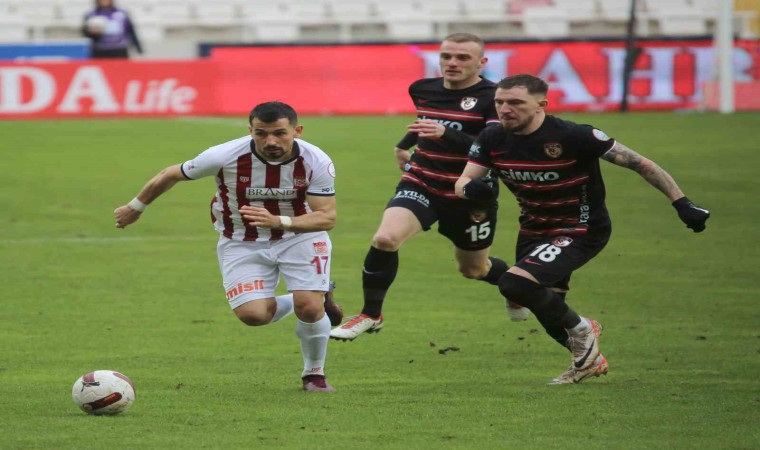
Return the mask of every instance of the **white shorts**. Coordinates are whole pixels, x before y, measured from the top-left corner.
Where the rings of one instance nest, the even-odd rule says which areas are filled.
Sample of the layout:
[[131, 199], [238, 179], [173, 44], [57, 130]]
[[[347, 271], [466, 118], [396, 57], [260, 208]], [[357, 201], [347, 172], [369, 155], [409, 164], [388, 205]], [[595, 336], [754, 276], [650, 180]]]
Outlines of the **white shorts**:
[[288, 291], [309, 290], [327, 292], [329, 287], [332, 245], [327, 232], [311, 232], [299, 234], [283, 240], [268, 242], [257, 242], [235, 241], [220, 235], [217, 247], [217, 253], [227, 299], [232, 309], [253, 300], [274, 297], [281, 273], [285, 281]]

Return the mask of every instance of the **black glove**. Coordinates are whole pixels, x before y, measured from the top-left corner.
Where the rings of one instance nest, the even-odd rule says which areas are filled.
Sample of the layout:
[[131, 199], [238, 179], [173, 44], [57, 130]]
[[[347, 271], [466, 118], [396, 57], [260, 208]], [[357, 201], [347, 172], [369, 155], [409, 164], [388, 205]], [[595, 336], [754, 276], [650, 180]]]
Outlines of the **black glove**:
[[705, 222], [710, 216], [710, 212], [696, 205], [685, 196], [673, 202], [672, 204], [677, 211], [680, 220], [686, 224], [688, 228], [692, 229], [696, 233], [703, 231], [706, 227]]
[[464, 195], [467, 199], [479, 202], [489, 202], [495, 200], [498, 194], [497, 185], [497, 179], [490, 177], [482, 177], [484, 178], [472, 180], [463, 187], [463, 191]]

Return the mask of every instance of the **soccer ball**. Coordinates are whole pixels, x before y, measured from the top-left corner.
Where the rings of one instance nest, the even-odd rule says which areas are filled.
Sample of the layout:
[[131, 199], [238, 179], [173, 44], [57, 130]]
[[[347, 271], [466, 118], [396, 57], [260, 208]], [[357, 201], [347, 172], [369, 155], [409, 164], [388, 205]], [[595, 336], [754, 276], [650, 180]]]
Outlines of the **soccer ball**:
[[109, 23], [109, 19], [104, 16], [96, 15], [91, 17], [87, 19], [86, 24], [87, 30], [93, 33], [103, 34], [105, 30]]
[[75, 404], [85, 412], [92, 415], [113, 415], [124, 411], [133, 403], [135, 396], [133, 384], [124, 374], [110, 370], [98, 370], [82, 375], [74, 384], [72, 388], [72, 398]]

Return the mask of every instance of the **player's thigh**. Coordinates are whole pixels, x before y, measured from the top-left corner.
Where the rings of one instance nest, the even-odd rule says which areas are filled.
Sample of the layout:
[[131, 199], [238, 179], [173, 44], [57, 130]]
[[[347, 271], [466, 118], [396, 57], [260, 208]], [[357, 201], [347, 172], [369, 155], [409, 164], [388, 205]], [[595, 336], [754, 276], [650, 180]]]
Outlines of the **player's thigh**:
[[395, 206], [385, 209], [381, 222], [373, 237], [373, 245], [378, 248], [388, 251], [393, 251], [397, 250], [408, 240], [422, 230], [422, 226], [414, 212], [404, 207]]
[[316, 232], [312, 233], [303, 233], [279, 242], [272, 247], [276, 254], [277, 264], [289, 291], [328, 291], [331, 268], [331, 256], [332, 244], [327, 232]]
[[221, 237], [217, 246], [218, 259], [226, 297], [232, 310], [246, 303], [255, 300], [273, 297], [279, 278], [279, 272], [266, 243], [236, 241]]
[[415, 233], [421, 230], [427, 231], [438, 219], [436, 208], [436, 198], [421, 187], [415, 184], [402, 182], [397, 187], [395, 195], [388, 203], [385, 210], [381, 227], [385, 231], [389, 231], [397, 220], [399, 225], [406, 226], [406, 233]]
[[593, 236], [551, 236], [540, 238], [518, 238], [515, 266], [529, 273], [544, 286], [556, 287], [564, 290], [568, 289], [567, 283], [572, 272], [583, 266], [600, 252], [606, 245], [609, 238], [609, 233]]
[[439, 207], [439, 222], [438, 231], [452, 242], [457, 249], [471, 252], [487, 249], [493, 244], [497, 222], [498, 207], [495, 203], [489, 208], [474, 211], [465, 201]]

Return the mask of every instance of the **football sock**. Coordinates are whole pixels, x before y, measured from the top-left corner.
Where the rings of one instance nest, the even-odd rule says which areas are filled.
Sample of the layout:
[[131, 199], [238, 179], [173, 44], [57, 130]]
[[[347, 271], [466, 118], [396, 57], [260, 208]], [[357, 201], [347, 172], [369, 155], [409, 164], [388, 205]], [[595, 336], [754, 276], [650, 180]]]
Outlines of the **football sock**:
[[507, 271], [509, 267], [506, 262], [498, 258], [494, 257], [488, 257], [491, 262], [491, 267], [488, 273], [483, 277], [478, 280], [484, 281], [492, 285], [498, 285], [500, 277]]
[[294, 310], [293, 301], [293, 294], [288, 294], [275, 297], [275, 300], [277, 308], [270, 323], [276, 322], [291, 314]]
[[[539, 318], [537, 316], [537, 319], [542, 325], [547, 333], [558, 343], [569, 350], [568, 341], [569, 335], [566, 329], [560, 326], [552, 326], [544, 322]], [[562, 300], [564, 303], [566, 295], [566, 292], [555, 292]]]
[[563, 296], [526, 278], [508, 272], [500, 279], [499, 288], [501, 293], [509, 300], [529, 308], [552, 337], [556, 339], [554, 329], [556, 327], [560, 327], [566, 330], [573, 329], [581, 322], [580, 316], [567, 306], [563, 300]]
[[371, 247], [365, 259], [362, 277], [362, 281], [364, 296], [364, 305], [361, 313], [377, 319], [381, 315], [383, 303], [388, 290], [393, 282], [398, 270], [399, 260], [397, 251], [389, 252]]
[[324, 368], [327, 346], [331, 327], [329, 319], [325, 313], [322, 318], [314, 323], [308, 323], [298, 320], [296, 326], [296, 334], [300, 341], [301, 349], [304, 362], [304, 369], [302, 373], [302, 377], [309, 375], [324, 375]]

